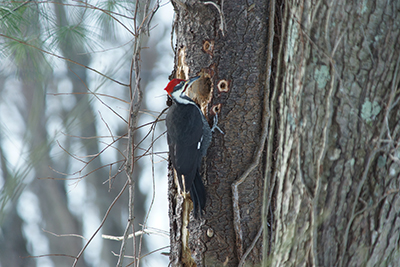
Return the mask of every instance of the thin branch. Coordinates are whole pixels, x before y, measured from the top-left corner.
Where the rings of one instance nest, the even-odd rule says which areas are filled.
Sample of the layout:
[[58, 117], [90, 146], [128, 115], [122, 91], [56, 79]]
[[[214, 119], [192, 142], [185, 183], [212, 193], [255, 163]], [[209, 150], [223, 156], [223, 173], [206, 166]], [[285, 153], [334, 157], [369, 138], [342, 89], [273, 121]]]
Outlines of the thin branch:
[[[6, 14], [1, 17], [0, 20], [2, 20], [8, 16], [12, 14], [20, 8], [31, 2], [31, 0], [27, 0], [29, 1], [26, 1], [22, 3], [18, 6], [13, 9], [14, 10], [9, 10], [9, 13]], [[3, 10], [7, 9], [3, 7]]]
[[[140, 259], [142, 259], [146, 257], [147, 256], [159, 251], [170, 247], [169, 245], [167, 246], [165, 246], [152, 251], [140, 257]], [[128, 266], [132, 265], [130, 264], [128, 265], [126, 266]]]
[[42, 228], [42, 231], [50, 234], [57, 237], [76, 237], [80, 238], [84, 240], [86, 240], [86, 238], [81, 235], [75, 234], [57, 234], [49, 231]]
[[35, 3], [39, 4], [46, 3], [59, 4], [65, 6], [80, 7], [97, 10], [102, 11], [102, 12], [112, 14], [126, 19], [133, 20], [133, 17], [128, 16], [124, 14], [108, 10], [104, 9], [91, 5], [87, 4], [87, 2], [84, 2], [76, 0], [72, 0], [73, 2], [82, 3], [82, 5], [65, 3], [64, 1], [63, 3], [52, 1], [36, 1]]
[[117, 147], [113, 146], [113, 145], [103, 141], [99, 141], [99, 143], [103, 144], [109, 147], [110, 148], [114, 149], [115, 150], [122, 156], [125, 158], [125, 154]]
[[[151, 149], [151, 158], [150, 156], [151, 161], [152, 179], [152, 197], [150, 205], [142, 226], [142, 229], [145, 229], [150, 213], [154, 204], [155, 196], [155, 177], [154, 172], [155, 174], [154, 165], [154, 145], [153, 145], [155, 140], [154, 139], [156, 124], [155, 122], [152, 126], [153, 129], [152, 134], [152, 144], [150, 145]], [[139, 245], [139, 249], [138, 258], [140, 259], [142, 243], [143, 236], [140, 237]], [[158, 117], [157, 120], [161, 115], [166, 109], [164, 109]], [[138, 267], [139, 265], [139, 259], [138, 261]]]
[[[141, 41], [143, 33], [140, 28], [138, 28], [136, 24], [139, 5], [139, 1], [137, 0], [135, 4], [134, 19], [133, 18], [136, 40], [135, 38], [133, 53], [131, 63], [131, 67], [129, 80], [130, 96], [130, 102], [128, 141], [126, 169], [126, 173], [128, 177], [129, 185], [128, 221], [124, 234], [124, 238], [121, 245], [120, 251], [120, 255], [116, 266], [121, 267], [123, 263], [129, 228], [132, 228], [132, 232], [135, 232], [133, 221], [134, 219], [134, 192], [135, 182], [133, 178], [134, 158], [135, 145], [134, 144], [134, 134], [138, 118], [139, 111], [142, 101], [142, 93], [140, 85], [140, 76], [141, 72], [140, 63]], [[136, 265], [136, 247], [135, 238], [132, 238], [133, 244], [134, 265]], [[142, 24], [147, 17], [147, 16], [143, 19]]]
[[[264, 175], [263, 197], [262, 218], [263, 237], [263, 252], [264, 258], [263, 262], [266, 262], [267, 255], [267, 236], [268, 212], [270, 205], [271, 197], [272, 199], [273, 186], [271, 186], [272, 155], [273, 143], [273, 138], [269, 138], [269, 139], [266, 145], [267, 146], [266, 153], [267, 157]], [[271, 0], [269, 3], [268, 36], [267, 52], [266, 69], [266, 77], [264, 85], [267, 91], [271, 91], [271, 78], [272, 68], [273, 48], [275, 33], [274, 29], [275, 23], [275, 0]], [[277, 90], [273, 90], [273, 94], [271, 100], [266, 106], [270, 107], [269, 122], [269, 132], [271, 137], [275, 127], [275, 117], [271, 113], [275, 112], [274, 104], [277, 94]], [[269, 98], [270, 94], [266, 92], [265, 97]], [[275, 184], [275, 175], [272, 179], [273, 184]], [[278, 65], [280, 60], [278, 58]], [[277, 67], [277, 68], [279, 72], [279, 67]]]
[[[113, 144], [121, 139], [123, 137], [119, 137], [121, 138], [118, 138], [109, 144], [98, 153], [94, 155], [91, 156], [94, 158], [92, 158], [88, 161], [87, 162], [79, 159], [77, 156], [73, 155], [66, 150], [60, 145], [58, 141], [57, 142], [62, 149], [69, 155], [77, 160], [82, 162], [86, 164], [81, 168], [81, 169], [74, 173], [69, 175], [75, 175], [79, 173], [83, 172], [86, 167], [101, 154], [110, 147], [112, 147]], [[109, 165], [104, 165], [92, 171], [83, 176], [80, 177], [83, 178], [96, 171], [97, 170]], [[55, 171], [54, 168], [53, 170]], [[64, 174], [67, 175], [69, 174]]]
[[241, 225], [240, 211], [239, 204], [239, 192], [238, 188], [247, 178], [252, 171], [259, 165], [265, 146], [266, 141], [268, 136], [268, 129], [269, 119], [270, 115], [268, 106], [268, 90], [265, 90], [264, 99], [263, 111], [262, 118], [262, 131], [258, 146], [257, 151], [252, 163], [240, 177], [240, 178], [231, 184], [232, 192], [233, 209], [234, 217], [234, 227], [236, 238], [237, 252], [240, 258], [242, 257], [243, 253], [243, 249], [242, 245], [243, 241]]
[[[164, 237], [169, 238], [169, 233], [160, 229], [150, 228], [143, 228], [142, 230], [136, 231], [134, 235], [133, 234], [129, 234], [127, 238], [128, 239], [132, 238], [134, 236], [140, 236], [146, 234], [151, 234], [158, 235]], [[124, 237], [125, 236], [117, 236], [107, 235], [103, 234], [102, 237], [104, 239], [118, 241], [123, 241]]]
[[[110, 176], [110, 174], [109, 174], [109, 178], [105, 181], [102, 183], [104, 184], [108, 182], [109, 184], [109, 191], [111, 188], [111, 180], [115, 179], [117, 175], [118, 175], [124, 170], [126, 162], [126, 160], [122, 160], [125, 162], [122, 164], [121, 164], [116, 172], [113, 176]], [[112, 167], [111, 165], [110, 168]]]
[[104, 216], [100, 225], [90, 238], [83, 248], [81, 250], [76, 257], [72, 267], [74, 267], [76, 266], [79, 259], [82, 255], [85, 250], [89, 244], [97, 234], [100, 230], [104, 224], [106, 219], [108, 216], [112, 208], [125, 190], [127, 188], [129, 180], [128, 179], [125, 183], [125, 184], [113, 201], [107, 210]]
[[[269, 25], [269, 34], [267, 58], [266, 69], [267, 77], [265, 81], [265, 91], [263, 104], [262, 123], [262, 133], [260, 138], [260, 142], [254, 159], [252, 163], [248, 168], [241, 176], [238, 180], [231, 184], [232, 192], [233, 209], [234, 217], [234, 227], [236, 238], [237, 253], [240, 259], [240, 264], [238, 265], [242, 267], [248, 254], [252, 250], [248, 251], [243, 255], [243, 239], [242, 234], [240, 213], [239, 202], [239, 192], [238, 188], [247, 178], [252, 171], [259, 165], [265, 146], [266, 141], [268, 136], [269, 129], [268, 125], [269, 125], [270, 112], [269, 111], [269, 93], [271, 73], [270, 68], [271, 70], [272, 54], [274, 33], [273, 28], [274, 26], [272, 18]], [[273, 19], [275, 5], [275, 1], [271, 0], [270, 3], [270, 15], [272, 14]], [[261, 226], [259, 233], [260, 236], [262, 232], [262, 221]], [[259, 236], [252, 242], [256, 242], [259, 237]], [[263, 182], [266, 183], [266, 180]]]
[[[156, 124], [159, 120], [160, 118], [165, 112], [168, 108], [168, 107], [163, 110], [162, 111], [155, 120], [151, 123], [151, 127], [147, 133], [141, 140], [140, 142], [135, 145], [135, 148], [139, 146], [142, 142], [144, 142], [145, 138], [146, 140], [147, 138], [152, 132], [153, 131]], [[164, 131], [163, 135], [165, 133]]]
[[93, 95], [102, 96], [114, 99], [123, 103], [128, 104], [129, 104], [129, 102], [118, 97], [107, 94], [95, 92], [89, 91], [91, 92], [78, 92], [60, 93], [45, 93], [48, 95], [54, 96], [71, 95]]
[[58, 58], [77, 65], [85, 68], [100, 75], [101, 76], [114, 82], [120, 85], [125, 87], [129, 87], [129, 85], [118, 81], [94, 69], [83, 64], [77, 62], [68, 58], [46, 51], [45, 50], [18, 39], [0, 33], [0, 36], [17, 42], [25, 45], [31, 47], [51, 56]]
[[[97, 7], [86, 2], [79, 1], [75, 0], [72, 1], [76, 2], [81, 3], [85, 6], [82, 7], [91, 8], [95, 10], [99, 10], [104, 13], [108, 15], [109, 16], [123, 27], [127, 31], [131, 34], [131, 35], [136, 36], [127, 26], [111, 14], [113, 13], [113, 12], [103, 9]], [[133, 18], [128, 18], [131, 19]]]
[[118, 137], [120, 139], [125, 138], [127, 135], [127, 133], [121, 136], [106, 136], [108, 135], [100, 136], [84, 136], [72, 135], [61, 131], [60, 133], [64, 135], [69, 137], [76, 138], [84, 140], [98, 139], [103, 138], [109, 138]]
[[[399, 72], [400, 64], [400, 55], [397, 60], [395, 69], [393, 75], [391, 90], [391, 91], [388, 102], [386, 105], [385, 116], [385, 120], [389, 121], [388, 120], [390, 111], [391, 111], [393, 106], [392, 104], [394, 100], [395, 94], [396, 96], [396, 91], [398, 83], [397, 80], [397, 76]], [[380, 140], [383, 139], [383, 136], [386, 131], [389, 131], [388, 134], [389, 138], [391, 139], [390, 135], [390, 130], [388, 125], [387, 128], [382, 126], [379, 138]]]
[[247, 257], [253, 249], [255, 246], [261, 235], [263, 231], [263, 226], [262, 224], [256, 236], [253, 240], [251, 244], [243, 255], [243, 257], [241, 258], [238, 266], [240, 267], [244, 266], [245, 262], [245, 261]]
[[219, 29], [221, 30], [223, 37], [224, 35], [225, 27], [225, 23], [223, 11], [223, 6], [224, 0], [221, 0], [221, 8], [215, 3], [211, 1], [203, 2], [203, 4], [208, 5], [212, 5], [218, 10], [220, 17], [220, 22]]
[[56, 140], [57, 143], [60, 148], [71, 157], [85, 164], [87, 164], [87, 162], [78, 158], [77, 156], [73, 155], [60, 144], [58, 140]]
[[95, 94], [93, 93], [82, 79], [80, 76], [75, 73], [72, 69], [68, 67], [69, 70], [79, 79], [86, 89], [88, 91], [101, 103], [106, 107], [118, 117], [127, 124], [127, 121], [121, 116], [112, 108], [103, 101]]
[[[108, 167], [111, 165], [113, 165], [121, 162], [125, 162], [126, 161], [124, 158], [123, 160], [119, 160], [109, 164], [103, 165], [91, 171], [84, 175], [79, 174], [79, 177], [73, 178], [62, 178], [46, 177], [37, 178], [40, 180], [46, 179], [51, 180], [65, 180], [63, 181], [70, 180], [81, 180], [86, 177], [95, 172], [103, 168]], [[53, 171], [58, 174], [65, 176], [74, 175], [76, 175], [81, 172], [79, 171], [78, 171], [72, 174], [64, 173], [56, 170], [50, 166], [49, 165], [49, 169]]]
[[[154, 253], [159, 251], [170, 247], [171, 246], [166, 246], [159, 248], [152, 251], [146, 254], [139, 258], [136, 257], [136, 259], [142, 259]], [[112, 250], [112, 254], [115, 256], [120, 257], [120, 255], [116, 253], [115, 254]], [[135, 257], [131, 256], [124, 256], [125, 258], [129, 258], [133, 259]], [[135, 263], [133, 262], [129, 263], [131, 264], [126, 265], [126, 267], [131, 266]]]
[[100, 111], [98, 111], [99, 115], [101, 119], [105, 125], [110, 134], [111, 137], [113, 141], [115, 141], [112, 131], [109, 126], [108, 124], [104, 119]]
[[374, 158], [379, 149], [375, 149], [370, 155], [368, 158], [367, 164], [364, 170], [361, 182], [358, 186], [356, 194], [356, 201], [354, 201], [353, 205], [350, 219], [347, 225], [344, 237], [341, 255], [339, 265], [339, 267], [342, 267], [344, 262], [345, 254], [347, 251], [347, 247], [349, 235], [350, 230], [354, 220], [359, 215], [378, 206], [380, 202], [388, 196], [388, 195], [399, 192], [399, 190], [396, 190], [390, 191], [379, 199], [376, 204], [370, 207], [366, 207], [356, 213], [355, 211], [358, 203], [357, 198], [358, 200], [361, 193], [362, 188], [368, 176], [368, 173]]
[[42, 255], [35, 256], [31, 256], [21, 257], [22, 258], [35, 258], [50, 257], [54, 256], [57, 257], [63, 257], [74, 258], [76, 261], [76, 257], [71, 255], [65, 254], [44, 254]]

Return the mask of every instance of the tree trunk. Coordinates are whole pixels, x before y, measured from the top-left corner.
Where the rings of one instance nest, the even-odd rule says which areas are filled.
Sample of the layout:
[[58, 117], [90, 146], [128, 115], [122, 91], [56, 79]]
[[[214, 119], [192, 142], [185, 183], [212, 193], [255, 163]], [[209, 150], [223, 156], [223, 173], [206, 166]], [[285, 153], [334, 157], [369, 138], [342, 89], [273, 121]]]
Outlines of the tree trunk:
[[275, 61], [277, 65], [274, 91], [271, 101], [270, 137], [275, 136], [269, 143], [268, 166], [272, 174], [268, 176], [268, 189], [272, 192], [271, 205], [265, 205], [264, 213], [272, 207], [273, 213], [271, 228], [264, 232], [264, 266], [399, 266], [400, 197], [399, 193], [400, 151], [399, 146], [400, 128], [399, 95], [400, 63], [400, 7], [398, 1], [286, 1], [277, 14], [282, 14], [282, 22], [280, 26], [280, 49]]
[[215, 3], [195, 1], [174, 1], [176, 16], [174, 25], [177, 37], [174, 77], [186, 79], [201, 74], [203, 82], [190, 95], [200, 104], [211, 124], [216, 112], [219, 116], [219, 125], [226, 134], [213, 133], [213, 140], [203, 165], [204, 181], [207, 192], [207, 201], [204, 217], [200, 220], [196, 220], [187, 212], [191, 210], [191, 201], [180, 196], [177, 192], [172, 170], [169, 176], [169, 186], [171, 245], [170, 259], [173, 266], [237, 266], [249, 248], [253, 248], [247, 258], [249, 265], [260, 264], [262, 259], [261, 217], [261, 210], [263, 194], [263, 185], [264, 161], [262, 155], [265, 137], [262, 133], [266, 126], [269, 90], [267, 85], [269, 69], [267, 62], [268, 40], [268, 2], [262, 1], [252, 4], [246, 4], [241, 1], [222, 1]]
[[[171, 263], [176, 266], [237, 266], [249, 247], [254, 249], [247, 258], [247, 265], [258, 265], [263, 250], [264, 266], [397, 266], [399, 257], [399, 174], [400, 98], [399, 94], [400, 64], [400, 16], [395, 1], [368, 1], [363, 3], [336, 1], [329, 5], [325, 2], [295, 1], [276, 2], [275, 23], [276, 36], [273, 65], [274, 85], [271, 95], [269, 131], [265, 162], [258, 157], [263, 140], [262, 131], [268, 126], [263, 121], [263, 110], [268, 111], [268, 45], [268, 6], [264, 3], [255, 3], [245, 7], [232, 1], [214, 4], [189, 1], [175, 1], [177, 42], [175, 76], [179, 78], [193, 77], [200, 72], [212, 90], [212, 100], [198, 103], [210, 110], [209, 116], [218, 107], [220, 124], [226, 135], [215, 134], [204, 165], [204, 176], [208, 194], [205, 218], [199, 222], [186, 215], [191, 203], [178, 195], [170, 176]], [[263, 223], [264, 227], [263, 248], [258, 240], [253, 247], [251, 243], [260, 232], [262, 185], [264, 164], [266, 180]], [[236, 202], [235, 187], [243, 179], [238, 188], [238, 202]]]

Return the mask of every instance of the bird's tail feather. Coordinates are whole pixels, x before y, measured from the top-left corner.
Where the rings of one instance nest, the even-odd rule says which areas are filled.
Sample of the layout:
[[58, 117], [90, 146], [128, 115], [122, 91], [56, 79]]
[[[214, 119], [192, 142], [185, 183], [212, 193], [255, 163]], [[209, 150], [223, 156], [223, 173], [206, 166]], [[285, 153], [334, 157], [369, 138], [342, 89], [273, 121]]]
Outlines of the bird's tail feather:
[[194, 217], [198, 219], [198, 213], [200, 210], [200, 218], [202, 215], [202, 211], [205, 207], [206, 201], [206, 191], [204, 185], [202, 181], [202, 177], [197, 169], [195, 178], [190, 189], [190, 192], [194, 208], [193, 207], [194, 213]]

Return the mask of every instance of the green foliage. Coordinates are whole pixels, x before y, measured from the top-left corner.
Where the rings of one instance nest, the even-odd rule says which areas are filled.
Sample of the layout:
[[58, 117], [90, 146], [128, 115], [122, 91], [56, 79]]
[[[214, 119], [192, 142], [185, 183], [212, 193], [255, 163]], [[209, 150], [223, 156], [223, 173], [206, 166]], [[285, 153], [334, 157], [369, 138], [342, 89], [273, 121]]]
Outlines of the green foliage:
[[29, 66], [40, 69], [43, 64], [44, 59], [43, 55], [39, 49], [42, 45], [42, 42], [36, 38], [29, 39], [28, 38], [24, 39], [10, 39], [7, 43], [5, 47], [7, 50], [7, 55], [12, 56], [15, 64], [19, 68], [23, 68]]
[[11, 2], [3, 2], [0, 6], [0, 32], [7, 35], [12, 35], [17, 36], [21, 34], [22, 25], [25, 25], [29, 22], [25, 18], [25, 14], [27, 9], [26, 5], [22, 6], [18, 4]]
[[[28, 3], [19, 4], [7, 3], [3, 3], [3, 6], [0, 6], [0, 21], [1, 25], [0, 40], [1, 41], [0, 46], [1, 56], [10, 59], [16, 67], [19, 73], [39, 73], [37, 72], [47, 65], [42, 53], [40, 50], [44, 48], [43, 43], [40, 37], [39, 15], [38, 10]], [[22, 72], [21, 70], [26, 70]]]
[[72, 46], [74, 46], [69, 49], [73, 50], [77, 49], [80, 50], [87, 44], [87, 40], [89, 35], [90, 34], [85, 26], [81, 24], [77, 25], [63, 25], [54, 29], [54, 35], [56, 36], [51, 43], [51, 47]]
[[101, 26], [102, 30], [103, 29], [102, 33], [102, 37], [105, 38], [109, 37], [116, 38], [116, 31], [115, 31], [117, 24], [117, 23], [114, 18], [113, 20], [112, 14], [115, 12], [120, 12], [121, 10], [121, 4], [117, 2], [119, 1], [110, 0], [108, 1], [103, 1], [99, 3], [99, 7], [102, 11], [100, 15], [96, 17], [96, 23]]

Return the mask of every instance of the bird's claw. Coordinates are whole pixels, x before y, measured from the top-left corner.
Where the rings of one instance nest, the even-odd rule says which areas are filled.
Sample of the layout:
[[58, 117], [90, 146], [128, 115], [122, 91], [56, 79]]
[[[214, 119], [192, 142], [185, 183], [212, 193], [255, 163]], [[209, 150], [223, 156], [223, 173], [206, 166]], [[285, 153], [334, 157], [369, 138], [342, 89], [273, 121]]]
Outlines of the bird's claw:
[[211, 129], [211, 130], [213, 133], [216, 128], [221, 134], [225, 134], [224, 133], [219, 127], [217, 124], [218, 124], [218, 114], [216, 113], [213, 119], [213, 125]]

